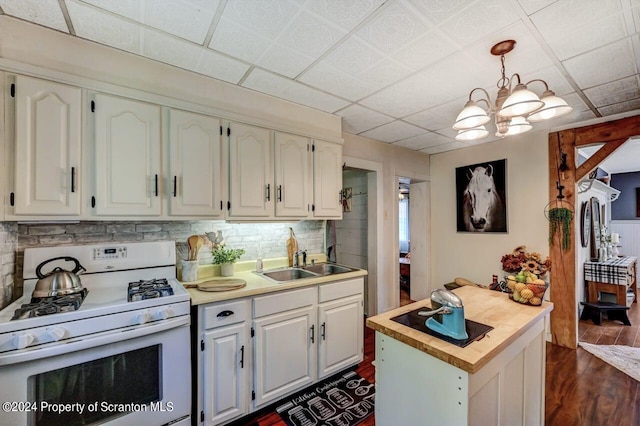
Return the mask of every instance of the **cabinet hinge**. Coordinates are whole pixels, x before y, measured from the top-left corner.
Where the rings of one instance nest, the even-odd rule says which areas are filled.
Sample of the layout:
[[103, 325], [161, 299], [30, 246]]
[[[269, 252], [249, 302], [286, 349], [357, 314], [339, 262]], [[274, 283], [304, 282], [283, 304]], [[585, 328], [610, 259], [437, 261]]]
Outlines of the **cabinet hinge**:
[[203, 422], [204, 422], [205, 417], [204, 416], [204, 411], [201, 411], [200, 414], [200, 421]]
[[253, 337], [255, 336], [255, 331], [253, 327], [251, 329], [250, 336]]
[[205, 348], [205, 344], [204, 340], [201, 340], [200, 345], [201, 351], [204, 351]]
[[15, 204], [15, 195], [12, 191], [10, 194], [10, 206], [14, 206]]
[[10, 93], [11, 97], [15, 97], [15, 83], [12, 83], [10, 87]]
[[91, 112], [95, 112], [95, 102], [93, 99], [91, 102]]
[[252, 390], [252, 400], [255, 400], [255, 391]]
[[230, 127], [228, 127], [227, 130], [227, 136], [230, 137], [231, 133]]

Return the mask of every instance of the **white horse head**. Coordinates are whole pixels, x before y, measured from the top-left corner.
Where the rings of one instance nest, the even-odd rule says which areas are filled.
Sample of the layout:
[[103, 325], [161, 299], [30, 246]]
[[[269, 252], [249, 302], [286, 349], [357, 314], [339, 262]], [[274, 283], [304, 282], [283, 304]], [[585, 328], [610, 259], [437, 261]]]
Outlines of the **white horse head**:
[[486, 168], [479, 166], [472, 170], [468, 170], [467, 174], [469, 182], [464, 192], [464, 221], [467, 231], [472, 231], [479, 232], [496, 230], [496, 223], [504, 224], [504, 217], [499, 217], [502, 213], [502, 203], [496, 189], [493, 176], [493, 166], [489, 164]]

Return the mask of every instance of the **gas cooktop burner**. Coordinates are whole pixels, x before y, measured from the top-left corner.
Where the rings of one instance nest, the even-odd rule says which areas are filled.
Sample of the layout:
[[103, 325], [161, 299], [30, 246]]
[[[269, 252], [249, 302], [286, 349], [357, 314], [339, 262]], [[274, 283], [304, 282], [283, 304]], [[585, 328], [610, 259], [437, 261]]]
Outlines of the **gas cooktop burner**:
[[41, 297], [39, 298], [35, 297], [31, 299], [31, 303], [22, 305], [15, 312], [12, 320], [36, 317], [53, 314], [61, 312], [67, 312], [79, 309], [88, 291], [84, 288], [83, 291], [61, 296]]
[[128, 290], [128, 300], [129, 302], [155, 298], [173, 295], [174, 293], [173, 289], [166, 279], [152, 279], [150, 280], [143, 280], [129, 283]]

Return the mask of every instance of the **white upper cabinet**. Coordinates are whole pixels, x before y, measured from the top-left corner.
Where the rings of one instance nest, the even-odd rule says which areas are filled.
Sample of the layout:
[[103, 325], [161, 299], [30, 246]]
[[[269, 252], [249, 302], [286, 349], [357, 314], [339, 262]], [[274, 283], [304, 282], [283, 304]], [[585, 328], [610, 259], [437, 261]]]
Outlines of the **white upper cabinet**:
[[95, 94], [95, 127], [94, 176], [95, 188], [90, 201], [93, 214], [100, 216], [159, 216], [161, 212], [160, 194], [162, 190], [161, 185], [160, 139], [161, 111], [160, 106], [102, 94]]
[[227, 181], [223, 179], [222, 166], [222, 152], [220, 120], [216, 118], [173, 109], [169, 111], [169, 164], [168, 189], [166, 193], [170, 200], [169, 207], [169, 215], [192, 216], [202, 216], [210, 218], [220, 218], [224, 217], [223, 202], [223, 190]]
[[317, 218], [323, 218], [342, 219], [342, 199], [341, 195], [342, 187], [342, 145], [318, 140], [314, 140], [313, 147], [313, 195], [314, 199], [313, 212], [313, 216]]
[[308, 216], [310, 208], [310, 179], [311, 181], [309, 162], [310, 143], [308, 138], [284, 133], [276, 132], [274, 144], [275, 162], [275, 217], [304, 218]]
[[12, 197], [14, 206], [13, 215], [62, 216], [79, 216], [81, 211], [79, 184], [81, 153], [81, 112], [82, 98], [80, 89], [47, 81], [21, 76], [16, 76], [14, 90], [15, 94], [15, 182]]
[[229, 123], [229, 195], [230, 203], [229, 218], [240, 217], [263, 219], [273, 218], [273, 201], [275, 197], [275, 191], [273, 187], [273, 164], [271, 130], [237, 123]]

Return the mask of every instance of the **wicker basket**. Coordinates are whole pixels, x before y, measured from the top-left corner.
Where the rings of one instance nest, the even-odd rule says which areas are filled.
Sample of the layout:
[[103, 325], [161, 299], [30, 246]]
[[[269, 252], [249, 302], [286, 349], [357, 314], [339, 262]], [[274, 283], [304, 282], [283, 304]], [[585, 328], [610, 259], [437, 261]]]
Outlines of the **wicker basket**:
[[546, 281], [544, 284], [538, 283], [517, 283], [514, 289], [509, 289], [509, 298], [515, 302], [527, 305], [540, 306], [544, 299], [544, 295], [549, 285]]

